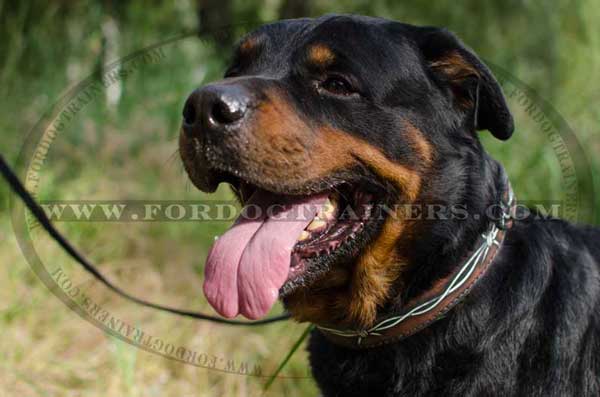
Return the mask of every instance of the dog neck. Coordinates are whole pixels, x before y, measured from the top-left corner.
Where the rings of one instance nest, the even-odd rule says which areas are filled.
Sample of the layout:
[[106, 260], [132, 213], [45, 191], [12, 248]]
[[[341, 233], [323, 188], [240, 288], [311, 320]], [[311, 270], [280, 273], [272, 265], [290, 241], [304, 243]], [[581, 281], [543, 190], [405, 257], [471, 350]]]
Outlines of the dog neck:
[[[507, 230], [511, 227], [516, 207], [516, 201], [506, 174], [500, 165], [494, 162], [497, 171], [495, 181], [495, 205], [485, 205], [483, 214], [478, 209], [469, 215], [476, 219], [482, 217], [483, 222], [475, 222], [484, 226], [478, 226], [475, 242], [463, 241], [457, 246], [470, 247], [467, 251], [463, 249], [459, 265], [454, 264], [450, 272], [441, 276], [433, 278], [434, 282], [411, 297], [405, 298], [405, 304], [392, 304], [385, 315], [381, 316], [371, 328], [359, 330], [342, 330], [320, 326], [316, 327], [332, 342], [346, 347], [357, 348], [366, 348], [379, 346], [398, 341], [418, 332], [442, 317], [467, 295], [493, 262], [500, 248]], [[463, 230], [466, 239], [471, 233]], [[448, 256], [456, 258], [456, 252]], [[445, 253], [452, 251], [446, 247]], [[460, 251], [456, 246], [454, 251]]]

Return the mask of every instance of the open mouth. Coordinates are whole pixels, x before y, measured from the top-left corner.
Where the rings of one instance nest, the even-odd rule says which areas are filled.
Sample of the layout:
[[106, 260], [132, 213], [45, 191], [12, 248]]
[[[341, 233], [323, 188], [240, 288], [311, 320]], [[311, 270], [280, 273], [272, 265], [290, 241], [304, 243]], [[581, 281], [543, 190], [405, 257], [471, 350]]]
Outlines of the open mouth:
[[290, 271], [287, 279], [280, 291], [280, 295], [286, 296], [296, 288], [310, 284], [329, 267], [322, 265], [336, 259], [343, 259], [352, 255], [359, 247], [358, 242], [364, 239], [363, 233], [366, 225], [370, 225], [375, 203], [374, 194], [359, 190], [352, 190], [356, 186], [343, 185], [330, 194], [318, 213], [301, 233], [294, 246], [291, 258]]
[[241, 214], [231, 228], [216, 240], [209, 253], [205, 270], [204, 293], [211, 304], [222, 316], [231, 317], [241, 314], [250, 319], [262, 318], [279, 297], [284, 298], [297, 289], [309, 286], [327, 273], [331, 266], [350, 262], [371, 239], [378, 227], [382, 218], [377, 205], [381, 197], [373, 187], [359, 183], [339, 182], [334, 186], [329, 183], [329, 188], [308, 194], [275, 193], [226, 171], [218, 178], [230, 184], [244, 205]]

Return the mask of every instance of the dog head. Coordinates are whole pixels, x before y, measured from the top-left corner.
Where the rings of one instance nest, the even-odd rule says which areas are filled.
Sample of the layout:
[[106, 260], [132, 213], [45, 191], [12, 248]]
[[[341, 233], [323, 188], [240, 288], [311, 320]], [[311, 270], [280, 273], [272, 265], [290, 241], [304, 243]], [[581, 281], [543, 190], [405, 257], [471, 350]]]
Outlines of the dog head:
[[269, 205], [280, 205], [280, 213], [315, 206], [308, 219], [282, 221], [276, 226], [271, 215], [258, 216], [252, 221], [238, 220], [230, 236], [225, 235], [210, 254], [205, 291], [213, 306], [223, 315], [233, 316], [241, 312], [252, 319], [264, 314], [278, 294], [295, 319], [323, 324], [365, 327], [374, 322], [378, 312], [403, 285], [403, 277], [415, 260], [413, 246], [421, 244], [428, 228], [406, 214], [398, 205], [429, 201], [461, 201], [472, 184], [465, 171], [482, 152], [476, 131], [485, 129], [501, 140], [509, 139], [513, 131], [513, 121], [498, 83], [480, 59], [451, 33], [443, 29], [413, 26], [378, 18], [333, 15], [319, 18], [281, 21], [261, 27], [240, 40], [224, 79], [195, 90], [186, 101], [179, 148], [186, 171], [195, 185], [204, 192], [213, 192], [221, 181], [229, 184], [243, 204], [251, 203], [262, 209]]

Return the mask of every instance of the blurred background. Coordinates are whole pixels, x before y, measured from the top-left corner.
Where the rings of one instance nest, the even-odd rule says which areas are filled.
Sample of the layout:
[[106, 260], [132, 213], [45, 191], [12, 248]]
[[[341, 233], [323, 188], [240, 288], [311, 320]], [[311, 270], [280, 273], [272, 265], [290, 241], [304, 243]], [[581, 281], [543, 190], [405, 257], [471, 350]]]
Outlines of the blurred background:
[[[580, 222], [600, 224], [600, 202], [593, 194], [594, 181], [598, 190], [600, 163], [600, 5], [596, 0], [550, 1], [508, 0], [455, 2], [359, 0], [256, 0], [89, 1], [0, 1], [0, 152], [14, 165], [27, 135], [45, 115], [57, 110], [55, 103], [82, 80], [102, 77], [108, 64], [146, 47], [190, 31], [198, 33], [161, 47], [164, 55], [159, 62], [144, 64], [126, 77], [115, 82], [72, 116], [52, 145], [42, 170], [37, 198], [49, 200], [117, 200], [121, 199], [190, 200], [207, 198], [188, 183], [177, 154], [177, 138], [183, 101], [195, 87], [222, 76], [232, 43], [253, 27], [272, 20], [337, 12], [380, 16], [415, 24], [445, 26], [456, 33], [491, 64], [528, 86], [568, 142], [569, 152], [578, 168]], [[224, 373], [174, 362], [116, 340], [72, 312], [37, 279], [20, 252], [9, 219], [7, 186], [0, 182], [0, 359], [0, 396], [260, 396], [264, 378]], [[204, 257], [215, 235], [226, 229], [228, 224], [181, 222], [127, 223], [58, 223], [59, 228], [115, 282], [137, 295], [169, 305], [210, 311], [201, 290]], [[35, 248], [49, 268], [63, 267], [75, 284], [115, 315], [168, 342], [239, 363], [260, 366], [264, 375], [271, 373], [306, 327], [290, 322], [260, 328], [244, 329], [201, 323], [138, 307], [107, 292], [62, 254], [51, 240], [40, 233], [34, 235]], [[530, 112], [516, 97], [508, 98], [518, 125], [513, 139], [503, 143], [481, 134], [487, 149], [506, 165], [518, 197], [527, 200], [565, 200], [565, 173], [555, 149]], [[284, 370], [285, 379], [278, 379], [266, 395], [306, 396], [318, 394], [308, 374], [306, 355], [301, 349]], [[213, 198], [231, 198], [230, 193], [222, 187]]]

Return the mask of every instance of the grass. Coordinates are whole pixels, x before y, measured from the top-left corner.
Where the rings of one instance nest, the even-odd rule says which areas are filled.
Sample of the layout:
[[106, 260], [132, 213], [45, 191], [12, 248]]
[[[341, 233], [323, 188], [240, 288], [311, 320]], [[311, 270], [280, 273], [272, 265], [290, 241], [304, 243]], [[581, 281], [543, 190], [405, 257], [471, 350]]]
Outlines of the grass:
[[[51, 294], [33, 273], [18, 248], [7, 213], [7, 189], [0, 184], [0, 257], [4, 266], [0, 279], [0, 355], [3, 359], [0, 374], [0, 396], [233, 396], [260, 395], [267, 378], [233, 375], [174, 362], [118, 341], [76, 315]], [[38, 194], [41, 199], [157, 199], [186, 200], [207, 198], [190, 185], [177, 158], [176, 141], [181, 108], [186, 95], [195, 87], [220, 75], [226, 52], [189, 38], [164, 47], [165, 57], [160, 63], [146, 65], [121, 83], [117, 102], [106, 92], [83, 108], [54, 142], [42, 172], [42, 181]], [[600, 59], [600, 29], [596, 23], [600, 14], [592, 1], [554, 1], [552, 7], [513, 0], [506, 2], [467, 1], [459, 7], [419, 2], [348, 1], [315, 2], [315, 12], [350, 11], [382, 15], [414, 23], [445, 25], [456, 32], [487, 60], [509, 71], [551, 104], [572, 128], [584, 152], [573, 152], [574, 161], [588, 158], [598, 188], [600, 164], [593, 154], [600, 152], [598, 95]], [[151, 9], [135, 4], [124, 5], [112, 22], [99, 4], [63, 6], [60, 2], [23, 2], [9, 10], [8, 2], [0, 2], [2, 34], [0, 69], [0, 152], [14, 162], [26, 135], [62, 93], [110, 61], [194, 27], [193, 1], [156, 2]], [[201, 291], [203, 261], [213, 236], [227, 227], [221, 223], [166, 222], [162, 223], [60, 223], [59, 228], [112, 279], [134, 294], [174, 306], [210, 311]], [[261, 365], [264, 375], [275, 369], [306, 328], [304, 324], [287, 323], [252, 329], [217, 326], [139, 308], [107, 292], [67, 258], [44, 234], [35, 234], [35, 247], [49, 268], [62, 267], [75, 284], [117, 316], [166, 341], [225, 359]], [[486, 148], [507, 167], [519, 199], [563, 199], [565, 190], [560, 164], [544, 133], [516, 98], [508, 98], [518, 125], [514, 138], [504, 144], [481, 132]], [[304, 396], [318, 394], [311, 378], [277, 379], [266, 395]], [[588, 209], [600, 209], [600, 201], [589, 194], [594, 185], [582, 184], [583, 222], [600, 223], [598, 213], [594, 218]], [[284, 375], [303, 378], [308, 372], [306, 352], [300, 348], [283, 370]], [[117, 45], [109, 57], [101, 58], [103, 34], [113, 21], [118, 27]], [[258, 17], [267, 19], [276, 14], [277, 0], [262, 7]], [[224, 199], [232, 197], [226, 189], [220, 189], [214, 197]], [[238, 11], [248, 15], [247, 3]]]

